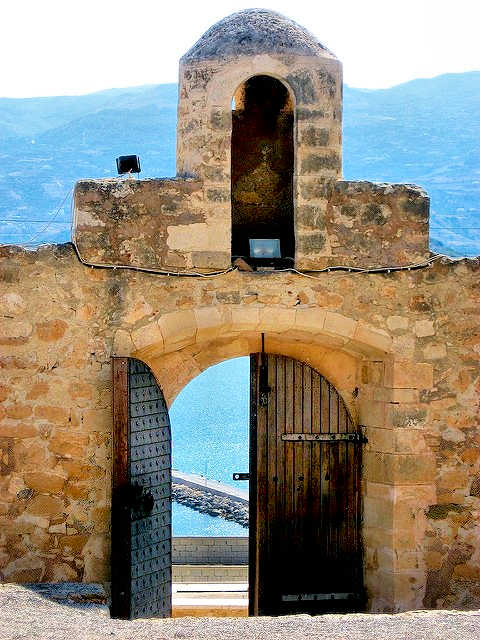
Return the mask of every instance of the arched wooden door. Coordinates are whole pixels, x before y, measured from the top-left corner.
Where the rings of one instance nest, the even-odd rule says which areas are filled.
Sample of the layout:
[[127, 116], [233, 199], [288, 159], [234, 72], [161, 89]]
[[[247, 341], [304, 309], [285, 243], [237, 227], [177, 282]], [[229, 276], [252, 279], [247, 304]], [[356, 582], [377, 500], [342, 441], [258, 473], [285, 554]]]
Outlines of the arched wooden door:
[[361, 610], [363, 606], [363, 568], [360, 531], [361, 518], [360, 497], [360, 479], [362, 436], [355, 428], [342, 399], [334, 387], [322, 376], [308, 365], [284, 356], [268, 354], [252, 354], [251, 359], [250, 527], [250, 554], [249, 599], [251, 615], [277, 615], [293, 613], [314, 613]]

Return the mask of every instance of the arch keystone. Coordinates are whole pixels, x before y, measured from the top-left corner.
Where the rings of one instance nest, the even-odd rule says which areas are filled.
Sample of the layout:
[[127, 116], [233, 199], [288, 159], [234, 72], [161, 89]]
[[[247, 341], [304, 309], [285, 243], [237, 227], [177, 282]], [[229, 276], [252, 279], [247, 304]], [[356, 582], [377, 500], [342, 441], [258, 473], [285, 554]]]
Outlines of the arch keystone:
[[309, 333], [315, 334], [320, 332], [323, 330], [326, 316], [326, 311], [321, 309], [308, 308], [306, 309], [295, 309], [295, 329]]
[[333, 336], [343, 337], [348, 339], [352, 338], [358, 325], [358, 321], [334, 312], [327, 311], [325, 316], [324, 331]]
[[267, 331], [277, 333], [284, 332], [295, 328], [296, 314], [296, 309], [273, 309], [269, 307], [260, 309], [260, 327], [262, 331]]
[[259, 330], [260, 322], [260, 309], [256, 307], [245, 307], [240, 306], [231, 308], [232, 320], [232, 331], [255, 331]]

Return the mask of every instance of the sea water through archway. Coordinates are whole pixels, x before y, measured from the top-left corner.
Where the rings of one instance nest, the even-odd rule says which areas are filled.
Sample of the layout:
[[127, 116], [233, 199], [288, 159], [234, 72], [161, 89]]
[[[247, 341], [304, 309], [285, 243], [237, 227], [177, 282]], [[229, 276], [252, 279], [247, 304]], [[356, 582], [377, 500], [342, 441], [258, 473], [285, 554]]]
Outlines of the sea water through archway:
[[[172, 428], [172, 467], [182, 472], [201, 476], [212, 483], [216, 482], [239, 489], [239, 483], [232, 480], [233, 473], [237, 471], [248, 471], [249, 451], [249, 357], [242, 357], [228, 360], [211, 367], [197, 376], [181, 391], [169, 409]], [[175, 502], [175, 495], [172, 507], [172, 536], [248, 536], [248, 530], [233, 518], [226, 519], [209, 515], [208, 503], [203, 511], [199, 511], [202, 505], [192, 509], [185, 503]], [[248, 492], [248, 483], [241, 483], [241, 488]]]

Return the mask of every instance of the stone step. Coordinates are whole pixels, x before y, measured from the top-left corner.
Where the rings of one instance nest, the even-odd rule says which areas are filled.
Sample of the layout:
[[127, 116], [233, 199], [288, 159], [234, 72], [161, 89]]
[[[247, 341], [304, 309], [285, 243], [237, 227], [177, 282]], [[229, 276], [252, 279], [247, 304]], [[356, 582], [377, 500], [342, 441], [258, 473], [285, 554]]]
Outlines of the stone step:
[[172, 589], [172, 617], [239, 617], [246, 617], [248, 613], [248, 583], [198, 583], [182, 584], [174, 583]]

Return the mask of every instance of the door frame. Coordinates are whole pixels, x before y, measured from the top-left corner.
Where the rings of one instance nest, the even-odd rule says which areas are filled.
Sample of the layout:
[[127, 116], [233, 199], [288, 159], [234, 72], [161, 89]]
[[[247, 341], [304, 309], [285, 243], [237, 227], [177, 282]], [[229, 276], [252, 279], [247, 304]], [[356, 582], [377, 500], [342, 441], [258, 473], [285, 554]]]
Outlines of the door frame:
[[249, 616], [258, 616], [258, 611], [259, 577], [257, 569], [258, 561], [257, 528], [257, 437], [256, 429], [257, 413], [257, 388], [256, 379], [258, 362], [254, 354], [250, 354], [250, 418], [249, 441], [249, 528], [248, 579], [248, 612]]
[[112, 598], [111, 611], [112, 617], [126, 619], [130, 618], [130, 610], [131, 588], [129, 574], [125, 568], [130, 566], [130, 555], [131, 551], [129, 530], [127, 532], [127, 520], [122, 503], [121, 497], [128, 483], [128, 463], [129, 457], [128, 434], [128, 366], [129, 358], [112, 356], [113, 395], [112, 468], [112, 501], [111, 524], [111, 587]]

